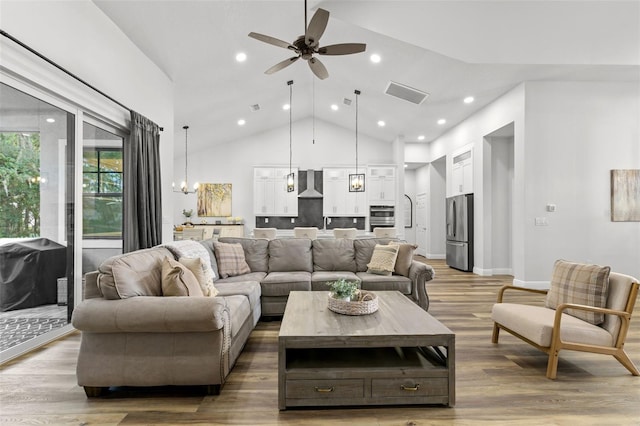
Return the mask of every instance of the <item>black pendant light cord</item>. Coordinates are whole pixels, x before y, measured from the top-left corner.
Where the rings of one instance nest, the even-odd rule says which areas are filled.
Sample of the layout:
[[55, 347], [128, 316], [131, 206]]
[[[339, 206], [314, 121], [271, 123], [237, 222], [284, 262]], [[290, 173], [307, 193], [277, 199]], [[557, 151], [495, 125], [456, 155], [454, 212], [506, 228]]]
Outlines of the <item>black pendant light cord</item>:
[[358, 174], [358, 99], [361, 92], [359, 92], [361, 91], [356, 89], [354, 93], [355, 93], [356, 97], [356, 112], [355, 129], [355, 133], [356, 157], [355, 155], [356, 161], [356, 174]]
[[292, 171], [292, 90], [293, 80], [291, 80], [286, 83], [289, 85], [289, 142], [289, 172], [291, 175]]
[[[83, 84], [119, 106], [131, 112], [131, 109], [126, 106], [105, 93], [68, 70], [24, 43], [2, 30], [0, 30], [0, 35], [2, 35], [43, 60], [69, 76]], [[158, 130], [163, 131], [162, 126]]]

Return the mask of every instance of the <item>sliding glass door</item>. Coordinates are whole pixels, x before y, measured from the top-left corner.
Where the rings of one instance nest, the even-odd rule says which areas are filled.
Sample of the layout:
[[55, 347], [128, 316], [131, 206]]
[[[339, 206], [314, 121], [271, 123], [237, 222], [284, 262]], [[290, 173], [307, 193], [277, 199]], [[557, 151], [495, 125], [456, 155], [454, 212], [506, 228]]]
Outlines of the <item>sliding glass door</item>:
[[15, 349], [69, 324], [74, 303], [74, 252], [75, 114], [8, 85], [0, 82], [0, 331], [0, 354]]

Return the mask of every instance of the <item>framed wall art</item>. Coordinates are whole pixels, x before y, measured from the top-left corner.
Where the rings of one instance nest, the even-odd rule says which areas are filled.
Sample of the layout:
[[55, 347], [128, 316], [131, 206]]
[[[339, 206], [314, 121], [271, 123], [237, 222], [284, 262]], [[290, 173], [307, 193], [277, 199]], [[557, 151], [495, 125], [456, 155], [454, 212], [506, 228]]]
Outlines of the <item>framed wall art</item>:
[[640, 169], [628, 169], [626, 170], [611, 170], [611, 220], [614, 222], [636, 222], [640, 221]]
[[226, 183], [222, 184], [218, 183], [205, 183], [199, 185], [197, 196], [197, 212], [199, 217], [226, 217], [231, 216], [232, 196], [232, 183]]

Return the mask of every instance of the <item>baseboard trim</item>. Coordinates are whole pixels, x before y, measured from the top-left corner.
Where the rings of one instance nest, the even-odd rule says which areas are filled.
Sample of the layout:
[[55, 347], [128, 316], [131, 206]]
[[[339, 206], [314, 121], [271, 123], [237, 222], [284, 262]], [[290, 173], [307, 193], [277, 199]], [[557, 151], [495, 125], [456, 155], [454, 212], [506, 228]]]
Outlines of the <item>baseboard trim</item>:
[[493, 275], [513, 275], [513, 270], [510, 268], [493, 268]]
[[429, 259], [441, 260], [445, 260], [446, 258], [446, 254], [431, 254], [427, 253], [427, 254], [425, 257]]
[[493, 274], [493, 270], [491, 269], [486, 269], [475, 267], [473, 269], [473, 273], [482, 276], [492, 276]]

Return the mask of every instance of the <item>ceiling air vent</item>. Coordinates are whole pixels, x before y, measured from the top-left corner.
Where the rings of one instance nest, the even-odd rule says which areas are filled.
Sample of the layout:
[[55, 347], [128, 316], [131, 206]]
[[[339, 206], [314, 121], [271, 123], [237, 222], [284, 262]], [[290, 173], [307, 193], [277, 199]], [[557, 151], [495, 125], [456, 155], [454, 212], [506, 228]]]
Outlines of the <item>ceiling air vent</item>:
[[250, 105], [250, 109], [252, 112], [256, 112], [260, 110], [261, 108], [259, 104], [252, 104], [254, 105]]
[[345, 98], [344, 97], [343, 102], [346, 106], [350, 106], [352, 102], [352, 100], [347, 98]]
[[392, 96], [405, 100], [414, 104], [419, 105], [429, 96], [429, 94], [405, 85], [391, 81], [390, 81], [385, 90], [385, 93]]

